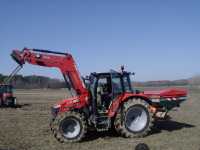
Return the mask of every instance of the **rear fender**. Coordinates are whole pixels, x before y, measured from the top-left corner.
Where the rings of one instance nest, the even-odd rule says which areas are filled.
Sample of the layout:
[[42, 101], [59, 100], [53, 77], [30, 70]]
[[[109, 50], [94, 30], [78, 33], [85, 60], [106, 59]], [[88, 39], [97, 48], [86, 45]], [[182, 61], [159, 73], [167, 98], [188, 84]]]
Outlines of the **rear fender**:
[[151, 102], [148, 97], [142, 94], [126, 94], [118, 96], [115, 100], [114, 99], [110, 106], [108, 112], [108, 116], [111, 117], [115, 116], [115, 115], [122, 104], [130, 99], [136, 98], [140, 98], [144, 100], [149, 104], [151, 105]]

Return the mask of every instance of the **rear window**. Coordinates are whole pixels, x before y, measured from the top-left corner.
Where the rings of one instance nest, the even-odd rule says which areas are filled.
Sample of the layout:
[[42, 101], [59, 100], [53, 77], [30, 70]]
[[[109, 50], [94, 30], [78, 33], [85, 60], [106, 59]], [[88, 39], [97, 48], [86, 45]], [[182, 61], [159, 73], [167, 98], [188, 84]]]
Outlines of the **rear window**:
[[4, 92], [4, 90], [2, 86], [0, 86], [0, 94]]

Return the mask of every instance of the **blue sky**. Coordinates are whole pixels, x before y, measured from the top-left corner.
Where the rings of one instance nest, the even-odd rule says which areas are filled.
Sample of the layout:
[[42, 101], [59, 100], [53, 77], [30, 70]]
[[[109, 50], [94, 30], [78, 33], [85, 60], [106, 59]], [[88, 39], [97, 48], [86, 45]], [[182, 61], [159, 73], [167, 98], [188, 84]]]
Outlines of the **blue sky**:
[[[118, 70], [121, 64], [125, 65], [127, 70], [136, 72], [136, 80], [144, 81], [147, 80], [158, 80], [167, 79], [171, 80], [183, 78], [187, 78], [200, 73], [199, 67], [200, 65], [200, 1], [168, 0], [129, 0], [84, 0], [59, 0], [55, 1], [51, 0], [0, 0], [0, 73], [9, 74], [16, 64], [9, 55], [14, 48], [22, 49], [23, 47], [47, 49], [71, 53], [77, 61], [78, 67], [83, 76], [91, 72], [95, 72], [107, 71], [112, 68]], [[26, 65], [20, 73], [26, 75], [32, 74], [49, 76], [55, 78], [61, 78], [60, 73], [55, 69], [51, 69], [28, 65]]]

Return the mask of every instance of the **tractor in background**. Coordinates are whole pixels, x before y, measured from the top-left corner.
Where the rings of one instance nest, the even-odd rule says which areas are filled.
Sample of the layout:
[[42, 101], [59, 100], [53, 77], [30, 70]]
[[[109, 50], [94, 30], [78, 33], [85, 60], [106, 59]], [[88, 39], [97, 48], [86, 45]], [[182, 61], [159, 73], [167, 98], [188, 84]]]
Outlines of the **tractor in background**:
[[9, 107], [15, 107], [16, 105], [16, 97], [13, 96], [13, 89], [12, 85], [8, 84], [0, 84], [0, 107], [6, 106]]
[[17, 99], [18, 98], [14, 97], [13, 90], [13, 84], [12, 86], [11, 82], [15, 75], [19, 72], [22, 67], [23, 66], [17, 66], [11, 73], [8, 77], [4, 79], [3, 83], [0, 83], [0, 107], [16, 107], [17, 103]]

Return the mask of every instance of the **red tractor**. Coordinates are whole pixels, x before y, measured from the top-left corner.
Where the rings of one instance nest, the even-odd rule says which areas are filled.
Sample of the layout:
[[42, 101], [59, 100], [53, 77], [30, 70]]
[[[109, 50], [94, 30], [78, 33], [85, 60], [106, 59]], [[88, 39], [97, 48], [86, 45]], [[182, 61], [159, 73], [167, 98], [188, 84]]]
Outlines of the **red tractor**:
[[8, 84], [0, 84], [0, 107], [6, 106], [11, 107], [15, 107], [16, 105], [16, 97], [13, 96], [13, 89], [12, 85]]
[[22, 67], [23, 66], [17, 66], [12, 72], [4, 81], [1, 85], [0, 83], [0, 107], [16, 107], [17, 103], [17, 101], [16, 97], [13, 96], [13, 87], [11, 83], [11, 81], [13, 78]]
[[125, 137], [142, 137], [148, 134], [152, 127], [154, 122], [157, 119], [165, 117], [168, 111], [175, 107], [178, 107], [187, 97], [187, 91], [183, 89], [167, 89], [159, 91], [149, 91], [139, 92], [132, 87], [132, 83], [130, 79], [132, 73], [124, 71], [123, 67], [120, 72], [111, 70], [110, 72], [100, 73], [91, 73], [91, 75], [83, 79], [80, 75], [73, 58], [71, 54], [65, 53], [55, 52], [47, 50], [33, 49], [24, 48], [22, 51], [14, 50], [11, 55], [16, 62], [22, 67], [26, 62], [30, 64], [48, 67], [54, 67], [59, 68], [66, 82], [66, 86], [69, 90], [72, 96], [59, 102], [59, 103], [52, 107], [52, 119], [50, 125], [54, 135], [60, 142], [74, 142], [82, 140], [86, 134], [90, 129], [94, 129], [98, 131], [106, 131], [113, 128], [121, 135]]

